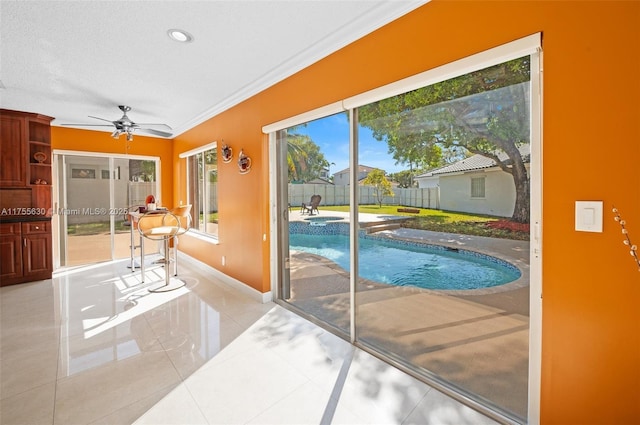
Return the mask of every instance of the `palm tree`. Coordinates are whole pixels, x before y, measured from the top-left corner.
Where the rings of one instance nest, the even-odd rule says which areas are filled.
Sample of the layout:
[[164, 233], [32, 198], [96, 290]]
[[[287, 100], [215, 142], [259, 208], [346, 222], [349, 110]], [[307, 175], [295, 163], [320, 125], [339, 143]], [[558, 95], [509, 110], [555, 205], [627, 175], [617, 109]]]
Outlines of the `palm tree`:
[[302, 136], [298, 134], [287, 134], [287, 164], [290, 180], [298, 180], [299, 174], [306, 171], [308, 162], [309, 156], [304, 147], [305, 136]]
[[290, 181], [306, 182], [314, 179], [321, 175], [322, 171], [328, 167], [329, 163], [324, 156], [319, 147], [308, 135], [294, 133], [291, 128], [287, 135], [287, 163], [289, 178]]

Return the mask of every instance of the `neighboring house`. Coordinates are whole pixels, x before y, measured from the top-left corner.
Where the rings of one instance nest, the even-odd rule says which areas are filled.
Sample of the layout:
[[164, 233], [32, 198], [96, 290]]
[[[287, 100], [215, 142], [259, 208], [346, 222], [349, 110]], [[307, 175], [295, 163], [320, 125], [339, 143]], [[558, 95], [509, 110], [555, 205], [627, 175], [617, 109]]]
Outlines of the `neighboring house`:
[[330, 172], [328, 167], [322, 167], [324, 168], [320, 171], [319, 178], [326, 181], [330, 181]]
[[[333, 185], [344, 186], [349, 185], [349, 178], [350, 168], [347, 168], [334, 174]], [[369, 173], [378, 168], [374, 167], [371, 167], [363, 165], [359, 165], [358, 168], [359, 169], [358, 176], [358, 182], [362, 182], [366, 178]]]
[[[513, 213], [515, 202], [515, 188], [512, 176], [500, 169], [492, 159], [477, 154], [452, 164], [436, 169], [415, 177], [419, 188], [439, 188], [440, 208], [444, 210], [483, 214], [505, 217], [510, 217]], [[526, 167], [529, 171], [530, 155], [530, 145], [526, 144], [519, 148]], [[506, 158], [506, 154], [499, 153], [500, 159]]]

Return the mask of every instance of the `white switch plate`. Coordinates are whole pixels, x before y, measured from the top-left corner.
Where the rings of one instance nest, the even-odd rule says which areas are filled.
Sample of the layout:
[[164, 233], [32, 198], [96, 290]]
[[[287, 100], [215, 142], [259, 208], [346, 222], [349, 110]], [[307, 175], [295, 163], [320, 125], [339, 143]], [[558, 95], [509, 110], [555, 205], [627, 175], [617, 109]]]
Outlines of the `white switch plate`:
[[603, 201], [576, 201], [575, 206], [575, 231], [594, 232], [603, 232]]

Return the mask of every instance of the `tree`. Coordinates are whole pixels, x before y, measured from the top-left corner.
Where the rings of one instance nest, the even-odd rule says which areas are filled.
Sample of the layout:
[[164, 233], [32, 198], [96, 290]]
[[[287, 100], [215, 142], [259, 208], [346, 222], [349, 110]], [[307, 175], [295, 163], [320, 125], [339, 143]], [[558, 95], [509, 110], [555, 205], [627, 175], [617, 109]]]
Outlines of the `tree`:
[[133, 160], [129, 160], [129, 167], [130, 179], [136, 178], [139, 181], [151, 182], [155, 181], [156, 173], [155, 167], [156, 165], [155, 161], [145, 160], [135, 160], [131, 159]]
[[380, 208], [382, 205], [382, 201], [385, 196], [394, 196], [391, 186], [391, 184], [387, 179], [383, 171], [379, 169], [373, 169], [367, 176], [363, 181], [364, 185], [372, 186], [377, 200]]
[[359, 113], [360, 125], [370, 128], [377, 140], [386, 141], [395, 160], [409, 165], [418, 164], [425, 166], [441, 163], [454, 150], [458, 151], [451, 159], [469, 152], [490, 158], [504, 171], [512, 175], [516, 191], [516, 199], [512, 219], [517, 222], [529, 223], [529, 177], [519, 148], [529, 142], [529, 92], [530, 70], [529, 57], [526, 56], [377, 102], [360, 108]]
[[409, 188], [415, 186], [414, 178], [417, 172], [416, 170], [404, 170], [399, 172], [390, 174], [390, 179], [398, 184], [398, 188]]
[[308, 182], [320, 176], [322, 171], [329, 166], [329, 162], [326, 160], [319, 147], [308, 135], [303, 135], [295, 134], [287, 134], [287, 161], [289, 181]]

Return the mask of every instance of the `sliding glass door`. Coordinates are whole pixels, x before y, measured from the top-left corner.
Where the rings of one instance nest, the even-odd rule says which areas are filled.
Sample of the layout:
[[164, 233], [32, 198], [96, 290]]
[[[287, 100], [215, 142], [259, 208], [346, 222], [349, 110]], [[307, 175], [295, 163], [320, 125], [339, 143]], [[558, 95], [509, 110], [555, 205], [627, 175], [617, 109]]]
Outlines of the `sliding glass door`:
[[[130, 207], [145, 204], [146, 195], [158, 195], [157, 171], [159, 162], [156, 158], [150, 158], [122, 156], [55, 152], [55, 174], [57, 178], [57, 194], [54, 218], [57, 223], [57, 249], [59, 253], [59, 263], [56, 267], [79, 265], [130, 257], [130, 222], [127, 213]], [[158, 249], [154, 246], [144, 247], [148, 253]]]
[[[530, 95], [530, 57], [526, 56], [359, 107], [357, 126], [364, 132], [371, 132], [373, 139], [388, 146], [390, 163], [395, 160], [407, 164], [411, 179], [406, 182], [387, 173], [374, 177], [372, 172], [364, 184], [383, 205], [394, 204], [416, 217], [400, 217], [402, 228], [380, 232], [362, 232], [358, 254], [359, 284], [356, 288], [356, 333], [358, 341], [426, 374], [432, 375], [488, 405], [497, 405], [508, 414], [523, 418], [527, 416], [529, 329], [529, 284], [528, 275], [529, 245], [528, 232], [498, 232], [498, 226], [528, 229], [529, 217]], [[421, 194], [423, 181], [438, 182], [440, 210], [424, 210], [405, 193], [410, 190]], [[368, 140], [361, 136], [358, 152], [366, 152]], [[410, 186], [407, 190], [399, 189], [400, 184]]]
[[286, 204], [282, 215], [288, 219], [280, 236], [284, 264], [281, 289], [282, 298], [296, 308], [327, 324], [340, 333], [348, 335], [350, 330], [350, 277], [349, 266], [350, 256], [349, 227], [350, 199], [347, 181], [335, 181], [330, 173], [332, 168], [348, 176], [349, 131], [347, 114], [341, 113], [279, 131], [277, 137], [281, 160], [280, 177], [283, 192], [282, 199]]
[[[527, 421], [530, 398], [530, 323], [531, 294], [537, 294], [540, 282], [530, 282], [530, 276], [539, 275], [538, 240], [530, 241], [529, 222], [539, 223], [539, 163], [540, 135], [538, 54], [511, 55], [512, 59], [457, 73], [448, 73], [446, 78], [428, 78], [422, 87], [412, 80], [404, 92], [392, 85], [389, 95], [363, 95], [338, 104], [347, 110], [318, 118], [314, 111], [308, 121], [299, 120], [272, 132], [278, 176], [276, 187], [277, 267], [278, 301], [337, 332], [362, 347], [402, 367], [461, 400], [474, 404], [497, 418], [519, 422]], [[316, 209], [314, 197], [321, 196]]]

